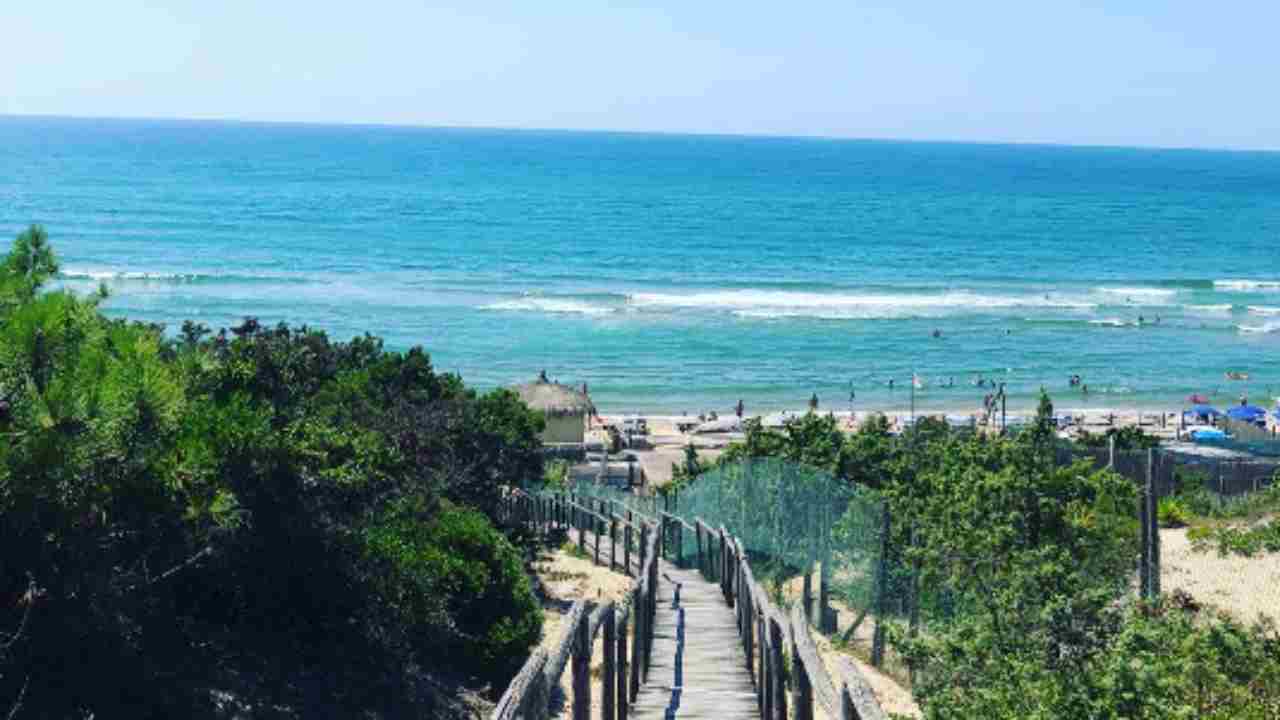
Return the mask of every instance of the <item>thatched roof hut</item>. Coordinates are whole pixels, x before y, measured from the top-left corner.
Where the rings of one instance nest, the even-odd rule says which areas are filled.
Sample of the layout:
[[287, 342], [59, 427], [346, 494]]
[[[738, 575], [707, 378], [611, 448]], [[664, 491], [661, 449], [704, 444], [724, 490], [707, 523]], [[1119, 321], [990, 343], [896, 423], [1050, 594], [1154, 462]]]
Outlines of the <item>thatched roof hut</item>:
[[589, 415], [594, 413], [594, 407], [586, 393], [576, 388], [547, 380], [544, 374], [534, 381], [513, 388], [523, 402], [532, 409], [543, 411], [547, 417], [556, 417]]

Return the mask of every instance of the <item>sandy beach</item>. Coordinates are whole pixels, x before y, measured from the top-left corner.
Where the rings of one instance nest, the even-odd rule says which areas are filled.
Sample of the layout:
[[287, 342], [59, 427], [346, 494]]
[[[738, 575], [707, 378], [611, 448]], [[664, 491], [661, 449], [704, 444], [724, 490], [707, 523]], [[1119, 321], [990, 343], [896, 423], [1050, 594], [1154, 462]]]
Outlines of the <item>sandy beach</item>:
[[[628, 450], [643, 469], [646, 483], [660, 486], [671, 480], [673, 464], [683, 462], [686, 447], [692, 443], [704, 461], [714, 460], [730, 443], [742, 439], [741, 422], [731, 410], [724, 414], [635, 414], [606, 412], [593, 419], [586, 438], [589, 447], [606, 447], [609, 441], [608, 427], [637, 427], [642, 420], [647, 433], [639, 437]], [[1186, 423], [1182, 423], [1182, 408], [1155, 410], [1129, 407], [1101, 408], [1055, 408], [1060, 438], [1075, 439], [1086, 433], [1103, 434], [1113, 428], [1137, 427], [1167, 444], [1185, 440]], [[921, 411], [913, 414], [899, 410], [823, 410], [817, 412], [834, 416], [843, 432], [854, 433], [872, 417], [882, 414], [889, 420], [891, 431], [901, 431], [914, 421], [927, 417], [943, 420], [953, 427], [974, 427], [981, 431], [998, 431], [1002, 425], [1012, 428], [1027, 424], [1035, 417], [1034, 408], [987, 414], [980, 408], [963, 411]], [[744, 413], [744, 420], [760, 419], [766, 427], [780, 428], [789, 419], [802, 417], [809, 410], [799, 409], [763, 414]], [[1267, 413], [1268, 431], [1280, 432], [1275, 415]]]

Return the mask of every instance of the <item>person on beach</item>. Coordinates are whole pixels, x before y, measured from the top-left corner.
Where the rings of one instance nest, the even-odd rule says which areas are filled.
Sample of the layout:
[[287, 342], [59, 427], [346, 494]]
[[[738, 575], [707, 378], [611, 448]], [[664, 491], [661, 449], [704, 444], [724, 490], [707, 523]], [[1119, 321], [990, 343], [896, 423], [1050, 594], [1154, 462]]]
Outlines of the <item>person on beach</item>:
[[744, 416], [744, 403], [742, 399], [739, 399], [735, 408], [737, 417], [740, 419]]
[[891, 392], [894, 388], [894, 381], [892, 378], [888, 380], [888, 387]]

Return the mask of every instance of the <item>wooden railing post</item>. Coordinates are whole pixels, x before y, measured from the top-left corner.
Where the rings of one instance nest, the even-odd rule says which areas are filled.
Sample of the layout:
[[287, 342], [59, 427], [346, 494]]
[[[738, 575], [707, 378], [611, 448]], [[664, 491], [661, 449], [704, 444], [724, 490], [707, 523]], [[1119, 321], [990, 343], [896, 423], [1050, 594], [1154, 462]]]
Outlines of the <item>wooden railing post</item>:
[[800, 632], [808, 632], [806, 627], [797, 628], [793, 623], [789, 623], [789, 641], [792, 673], [791, 682], [791, 702], [793, 709], [793, 720], [813, 720], [814, 695], [808, 669], [802, 660], [796, 635]]
[[575, 636], [572, 654], [572, 685], [574, 693], [572, 715], [573, 720], [589, 720], [591, 703], [590, 694], [590, 662], [592, 651], [589, 614], [585, 613], [579, 617], [578, 625], [572, 630]]
[[610, 570], [616, 570], [616, 556], [617, 534], [617, 518], [616, 514], [610, 513], [610, 537], [611, 541], [610, 550]]
[[773, 676], [771, 684], [774, 696], [773, 701], [773, 715], [766, 720], [787, 720], [787, 708], [785, 688], [785, 668], [783, 658], [783, 636], [781, 628], [776, 618], [770, 617], [769, 622], [770, 644], [770, 663]]
[[593, 527], [595, 530], [594, 557], [594, 565], [600, 565], [600, 551], [601, 535], [600, 522], [598, 518], [593, 517]]
[[885, 639], [885, 615], [887, 611], [888, 579], [888, 556], [890, 547], [891, 517], [887, 503], [883, 508], [882, 515], [882, 521], [879, 566], [877, 576], [876, 619], [874, 628], [871, 655], [871, 664], [878, 668], [882, 666], [883, 662]]
[[[616, 681], [617, 720], [627, 720], [628, 705], [630, 700], [628, 690], [629, 666], [627, 648], [628, 620], [630, 614], [634, 613], [634, 604], [628, 609], [624, 610], [617, 620], [618, 625], [616, 633], [618, 669]], [[606, 716], [603, 720], [610, 720]]]
[[774, 656], [770, 644], [771, 640], [769, 630], [768, 618], [762, 612], [761, 621], [761, 666], [763, 697], [763, 709], [762, 713], [764, 720], [773, 720], [775, 716], [774, 706], [775, 702], [774, 681], [775, 675], [773, 667]]
[[615, 606], [611, 601], [603, 609], [600, 620], [602, 632], [602, 654], [603, 658], [601, 702], [601, 719], [612, 720], [615, 714], [615, 696], [617, 667], [616, 656], [617, 649], [615, 635]]
[[644, 600], [641, 587], [637, 586], [633, 593], [632, 609], [634, 617], [632, 625], [634, 632], [631, 650], [629, 701], [634, 702], [640, 687], [640, 672], [642, 661], [644, 629], [645, 619]]
[[649, 530], [648, 525], [642, 523], [640, 531], [639, 560], [639, 566], [642, 572], [645, 565], [648, 546], [648, 534]]
[[754, 596], [749, 585], [749, 578], [744, 568], [743, 575], [743, 584], [744, 590], [741, 594], [741, 602], [743, 606], [743, 624], [742, 628], [744, 643], [744, 649], [746, 657], [746, 667], [749, 674], [754, 676], [755, 630], [755, 614], [756, 610]]
[[700, 519], [695, 519], [695, 530], [697, 550], [697, 568], [705, 579], [708, 575], [705, 559], [703, 531], [703, 525]]
[[758, 705], [762, 712], [765, 712], [768, 700], [768, 684], [770, 675], [767, 671], [769, 654], [767, 647], [768, 640], [767, 636], [763, 608], [758, 608], [756, 613], [755, 626], [755, 636], [758, 640], [759, 656], [757, 666], [757, 680], [756, 687], [758, 698]]
[[632, 531], [632, 514], [629, 509], [627, 512], [627, 522], [624, 528], [624, 568], [627, 575], [631, 575], [631, 553]]

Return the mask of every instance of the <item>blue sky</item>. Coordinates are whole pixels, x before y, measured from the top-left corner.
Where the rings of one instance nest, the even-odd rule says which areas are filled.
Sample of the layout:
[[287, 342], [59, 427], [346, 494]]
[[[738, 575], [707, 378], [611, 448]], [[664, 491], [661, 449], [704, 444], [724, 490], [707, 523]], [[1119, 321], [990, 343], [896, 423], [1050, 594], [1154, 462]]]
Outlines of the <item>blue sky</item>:
[[445, 4], [408, 0], [112, 0], [14, 0], [0, 4], [0, 114], [157, 117], [837, 136], [850, 137], [1280, 149], [1280, 2], [1252, 0], [1228, 3], [1140, 0], [1121, 2], [859, 2], [773, 2], [677, 0], [642, 5], [549, 0], [509, 3], [482, 0]]

